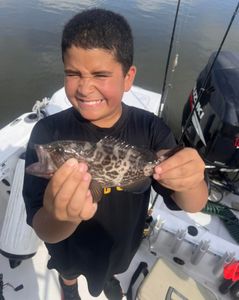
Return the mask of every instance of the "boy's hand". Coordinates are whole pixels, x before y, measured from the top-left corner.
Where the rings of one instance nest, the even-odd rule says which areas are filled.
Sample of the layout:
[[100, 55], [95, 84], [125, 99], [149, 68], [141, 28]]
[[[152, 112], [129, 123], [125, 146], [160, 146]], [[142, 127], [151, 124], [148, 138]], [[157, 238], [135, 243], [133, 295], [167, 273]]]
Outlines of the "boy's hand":
[[157, 166], [155, 168], [153, 176], [155, 180], [156, 180], [162, 185], [177, 192], [185, 191], [196, 188], [204, 179], [204, 174], [205, 164], [196, 150], [192, 148], [185, 148], [183, 149], [164, 161]]
[[62, 221], [67, 221], [72, 222], [78, 224], [83, 220], [87, 220], [93, 217], [97, 209], [97, 204], [93, 202], [92, 196], [89, 187], [91, 179], [91, 175], [87, 171], [87, 165], [83, 163], [79, 163], [74, 159], [70, 159], [59, 168], [55, 173], [51, 179], [46, 189], [44, 196], [44, 206], [47, 211], [56, 219]]

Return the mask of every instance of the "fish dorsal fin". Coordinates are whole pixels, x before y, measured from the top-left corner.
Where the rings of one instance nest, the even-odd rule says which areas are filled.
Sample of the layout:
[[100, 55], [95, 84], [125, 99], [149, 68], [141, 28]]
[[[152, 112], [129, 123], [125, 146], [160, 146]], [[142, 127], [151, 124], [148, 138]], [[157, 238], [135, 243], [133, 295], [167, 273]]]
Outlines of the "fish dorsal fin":
[[97, 144], [100, 145], [100, 144], [105, 145], [110, 145], [112, 148], [116, 146], [124, 148], [126, 147], [127, 148], [131, 147], [134, 148], [134, 146], [128, 144], [124, 141], [120, 139], [112, 137], [113, 136], [106, 136], [100, 140], [99, 141]]
[[129, 151], [131, 150], [136, 156], [139, 155], [144, 159], [147, 161], [151, 161], [153, 162], [157, 159], [156, 154], [147, 148], [131, 145], [120, 139], [112, 137], [113, 136], [106, 136], [100, 140], [99, 141], [97, 144], [98, 147], [107, 148], [110, 153], [110, 151], [114, 152], [118, 150], [115, 149], [120, 149], [124, 151]]
[[93, 199], [93, 202], [96, 203], [100, 201], [103, 195], [103, 189], [100, 183], [99, 184], [96, 180], [92, 180], [90, 184], [90, 188], [89, 186]]
[[137, 194], [143, 193], [150, 187], [152, 180], [149, 176], [138, 181], [126, 186], [122, 187], [124, 191], [125, 191]]

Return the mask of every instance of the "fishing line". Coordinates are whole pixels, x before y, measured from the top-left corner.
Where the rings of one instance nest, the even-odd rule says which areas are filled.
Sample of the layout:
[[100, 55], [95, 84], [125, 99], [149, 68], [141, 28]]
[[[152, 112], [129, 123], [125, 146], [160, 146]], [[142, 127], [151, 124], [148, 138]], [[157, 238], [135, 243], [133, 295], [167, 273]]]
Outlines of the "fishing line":
[[[204, 81], [201, 89], [200, 90], [199, 95], [195, 103], [194, 104], [187, 120], [180, 138], [179, 139], [178, 143], [181, 144], [184, 137], [186, 133], [186, 131], [192, 118], [193, 113], [194, 113], [197, 106], [197, 105], [201, 99], [204, 92], [209, 79], [213, 68], [215, 64], [216, 60], [220, 53], [223, 45], [226, 39], [233, 22], [238, 12], [239, 8], [239, 2], [238, 2], [230, 21], [223, 38], [217, 52], [215, 57], [212, 63], [205, 80]], [[180, 4], [180, 0], [179, 0], [177, 6], [172, 34], [171, 39], [169, 51], [167, 61], [164, 80], [161, 99], [161, 102], [158, 113], [158, 116], [161, 118], [166, 98], [165, 93], [166, 82], [168, 71], [170, 58], [171, 56], [172, 48], [175, 32]], [[158, 194], [156, 194], [153, 200], [150, 209], [152, 211], [156, 203], [158, 196]]]
[[166, 98], [166, 84], [168, 72], [171, 55], [175, 33], [176, 26], [178, 17], [179, 10], [181, 2], [181, 0], [178, 0], [175, 17], [174, 20], [173, 28], [171, 36], [170, 44], [168, 54], [166, 66], [164, 79], [163, 83], [161, 99], [160, 106], [158, 112], [158, 116], [161, 117], [162, 115], [163, 110]]
[[178, 19], [177, 31], [175, 35], [175, 55], [173, 60], [171, 64], [172, 64], [171, 73], [170, 71], [169, 79], [165, 81], [167, 81], [168, 82], [166, 90], [164, 97], [165, 101], [162, 109], [162, 113], [165, 108], [165, 104], [168, 97], [169, 90], [173, 88], [174, 83], [175, 71], [178, 65], [179, 61], [179, 54], [181, 46], [180, 41], [181, 35], [185, 28], [185, 26], [189, 17], [192, 6], [193, 5], [189, 5], [192, 3], [192, 0], [189, 0], [188, 4], [186, 1], [185, 5], [181, 5], [181, 18]]
[[223, 38], [212, 63], [205, 79], [199, 92], [198, 98], [197, 99], [194, 104], [186, 122], [182, 133], [180, 138], [179, 139], [179, 143], [181, 143], [185, 135], [190, 122], [191, 122], [192, 116], [195, 111], [196, 108], [201, 99], [203, 94], [206, 90], [206, 86], [209, 80], [212, 70], [219, 55], [221, 51], [223, 45], [226, 39], [233, 22], [238, 12], [239, 8], [239, 0], [232, 16], [230, 21]]

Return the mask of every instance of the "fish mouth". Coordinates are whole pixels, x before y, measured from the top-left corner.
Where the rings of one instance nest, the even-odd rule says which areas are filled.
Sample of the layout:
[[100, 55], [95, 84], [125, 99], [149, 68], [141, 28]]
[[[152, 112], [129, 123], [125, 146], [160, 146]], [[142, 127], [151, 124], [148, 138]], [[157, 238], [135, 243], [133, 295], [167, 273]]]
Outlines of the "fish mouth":
[[40, 163], [47, 171], [51, 173], [55, 171], [56, 171], [57, 167], [52, 160], [50, 154], [43, 145], [35, 145], [36, 152]]
[[26, 168], [26, 172], [32, 175], [38, 176], [41, 177], [50, 178], [57, 169], [57, 168], [51, 159], [50, 155], [42, 145], [35, 145], [35, 149], [37, 154], [38, 160], [39, 161], [30, 165]]

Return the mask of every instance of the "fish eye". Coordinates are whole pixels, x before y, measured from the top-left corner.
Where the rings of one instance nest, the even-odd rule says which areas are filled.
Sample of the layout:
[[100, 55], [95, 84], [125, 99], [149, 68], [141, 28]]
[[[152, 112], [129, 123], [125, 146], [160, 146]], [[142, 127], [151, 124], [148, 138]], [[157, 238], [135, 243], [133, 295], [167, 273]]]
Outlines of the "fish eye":
[[60, 154], [64, 153], [64, 148], [62, 146], [58, 146], [55, 150], [56, 152]]

